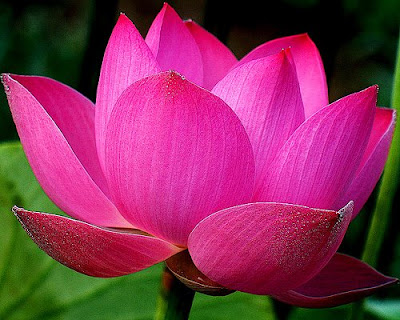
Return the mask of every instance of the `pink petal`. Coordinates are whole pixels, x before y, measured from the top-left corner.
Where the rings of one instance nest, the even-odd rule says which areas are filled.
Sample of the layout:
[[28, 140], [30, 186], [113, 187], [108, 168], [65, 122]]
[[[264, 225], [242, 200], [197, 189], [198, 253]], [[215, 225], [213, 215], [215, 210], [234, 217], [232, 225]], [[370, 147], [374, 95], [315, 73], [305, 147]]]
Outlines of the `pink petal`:
[[129, 85], [138, 80], [149, 75], [157, 73], [161, 70], [156, 61], [153, 55], [142, 37], [131, 21], [123, 14], [121, 14], [113, 31], [109, 40], [103, 59], [97, 91], [96, 104], [96, 139], [99, 156], [102, 167], [104, 164], [104, 148], [105, 132], [111, 111], [115, 103], [121, 94]]
[[194, 263], [200, 271], [212, 280], [228, 288], [256, 294], [276, 294], [295, 288], [308, 281], [322, 269], [329, 261], [336, 251], [341, 242], [350, 221], [353, 204], [351, 202], [338, 212], [280, 203], [252, 203], [230, 208], [217, 212], [201, 221], [190, 234], [188, 244], [189, 251]]
[[290, 51], [281, 51], [280, 53], [260, 59], [253, 60], [234, 69], [213, 88], [212, 92], [224, 100], [237, 114], [244, 126], [252, 144], [255, 158], [256, 170], [256, 188], [260, 187], [263, 177], [275, 155], [293, 132], [304, 120], [304, 111], [295, 68], [290, 64]]
[[347, 96], [320, 110], [300, 126], [288, 140], [270, 166], [264, 180], [262, 188], [257, 191], [255, 198], [259, 201], [273, 201], [299, 204], [314, 207], [328, 209], [332, 208], [334, 204], [354, 178], [369, 138], [374, 118], [377, 95], [377, 87], [371, 87], [363, 91]]
[[275, 296], [279, 300], [296, 306], [308, 308], [319, 308], [332, 307], [349, 303], [370, 295], [374, 293], [378, 290], [396, 283], [397, 279], [385, 276], [363, 262], [350, 256], [336, 253], [329, 263], [312, 279], [298, 288]]
[[180, 73], [191, 81], [199, 85], [203, 85], [203, 67], [202, 56], [199, 48], [194, 38], [174, 9], [164, 2], [164, 6], [153, 22], [149, 30], [145, 40], [156, 58], [162, 70], [174, 70]]
[[355, 206], [353, 213], [353, 219], [357, 215], [368, 199], [379, 179], [382, 173], [389, 150], [392, 139], [396, 118], [396, 112], [392, 109], [377, 108], [372, 130], [367, 147], [365, 151], [361, 162], [357, 170], [357, 174], [348, 188], [341, 198], [335, 203], [334, 208], [340, 207], [345, 201], [354, 200]]
[[290, 36], [277, 39], [268, 42], [256, 48], [239, 61], [239, 65], [243, 64], [249, 61], [267, 56], [272, 54], [276, 54], [284, 48], [291, 48], [297, 71], [302, 96], [305, 109], [305, 114], [307, 118], [320, 109], [328, 104], [328, 94], [326, 78], [324, 69], [320, 54], [314, 43], [307, 34], [299, 34], [301, 35]]
[[61, 83], [47, 77], [12, 75], [12, 78], [25, 88], [39, 102], [62, 133], [77, 157], [92, 178], [103, 191], [107, 192], [108, 188], [97, 157], [94, 123], [95, 111], [93, 103], [88, 99], [73, 89]]
[[116, 277], [136, 272], [151, 266], [166, 259], [182, 250], [160, 239], [145, 235], [135, 230], [127, 229], [122, 231], [101, 228], [79, 221], [51, 214], [27, 211], [14, 206], [13, 211], [28, 234], [37, 245], [51, 257], [70, 268], [87, 275], [98, 277]]
[[215, 211], [230, 206], [246, 202], [250, 199], [253, 190], [254, 162], [250, 143], [243, 127], [236, 115], [222, 100], [203, 89], [185, 80], [177, 73], [169, 71], [138, 81], [126, 90], [116, 104], [110, 119], [106, 142], [106, 166], [108, 179], [115, 203], [127, 220], [147, 232], [180, 245], [185, 245], [189, 234], [194, 226], [205, 217]]
[[[95, 182], [83, 165], [53, 119], [31, 92], [8, 74], [4, 74], [2, 78], [11, 110], [23, 147], [33, 171], [42, 187], [50, 198], [66, 213], [76, 218], [98, 225], [119, 227], [130, 226], [128, 222], [124, 220], [115, 207]], [[65, 110], [66, 121], [61, 125], [66, 129], [68, 135], [77, 146], [79, 136], [71, 132], [75, 127], [82, 135], [81, 142], [91, 139], [84, 135], [85, 131], [90, 136], [90, 129], [78, 128], [80, 123], [72, 124], [66, 122], [69, 121], [77, 121], [73, 112], [83, 115], [88, 102], [75, 91], [51, 80], [30, 79], [24, 78], [24, 82], [29, 82], [30, 86], [34, 88], [40, 99], [46, 103], [57, 101], [59, 107]], [[56, 112], [54, 106], [47, 105], [60, 124], [60, 114]], [[93, 151], [92, 157], [96, 164], [97, 156], [90, 142], [86, 146]], [[86, 117], [82, 117], [82, 128], [90, 117], [86, 109]], [[89, 150], [85, 156], [90, 157]], [[47, 91], [38, 94], [39, 90]], [[79, 148], [85, 148], [84, 144]], [[35, 86], [40, 82], [40, 86]]]
[[213, 35], [191, 20], [184, 22], [194, 38], [200, 50], [202, 56], [203, 66], [204, 80], [203, 84], [204, 88], [211, 90], [217, 82], [223, 78], [228, 72], [231, 67], [238, 61], [230, 50]]

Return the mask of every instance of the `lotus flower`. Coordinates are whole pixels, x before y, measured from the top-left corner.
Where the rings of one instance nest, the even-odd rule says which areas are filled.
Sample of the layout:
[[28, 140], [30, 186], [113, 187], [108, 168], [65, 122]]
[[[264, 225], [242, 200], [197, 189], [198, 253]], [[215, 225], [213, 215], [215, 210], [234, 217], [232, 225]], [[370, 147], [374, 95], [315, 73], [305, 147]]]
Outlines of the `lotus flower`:
[[224, 288], [252, 293], [269, 295], [291, 304], [308, 307], [324, 307], [347, 303], [393, 283], [396, 279], [384, 276], [359, 260], [336, 252], [351, 220], [360, 211], [381, 175], [391, 141], [395, 118], [394, 110], [376, 107], [377, 87], [373, 86], [328, 104], [327, 86], [321, 58], [315, 45], [306, 34], [281, 38], [261, 45], [239, 61], [221, 42], [193, 21], [182, 21], [174, 10], [165, 3], [144, 40], [127, 16], [121, 14], [109, 40], [102, 64], [95, 105], [75, 90], [54, 80], [44, 77], [3, 74], [3, 83], [22, 144], [33, 171], [45, 192], [62, 210], [73, 218], [15, 208], [14, 212], [31, 238], [54, 259], [79, 272], [95, 277], [114, 277], [133, 273], [186, 251], [201, 273]]

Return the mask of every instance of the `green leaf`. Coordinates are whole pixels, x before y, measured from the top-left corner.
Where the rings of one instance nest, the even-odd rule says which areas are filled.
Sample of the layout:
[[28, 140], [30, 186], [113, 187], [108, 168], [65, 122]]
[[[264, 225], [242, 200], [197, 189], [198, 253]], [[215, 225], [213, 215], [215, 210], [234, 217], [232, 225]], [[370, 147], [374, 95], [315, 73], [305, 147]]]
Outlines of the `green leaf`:
[[374, 299], [367, 299], [365, 305], [365, 311], [375, 316], [379, 319], [390, 320], [400, 320], [400, 299], [387, 300], [383, 301]]
[[347, 319], [350, 311], [350, 306], [348, 305], [341, 306], [332, 308], [320, 309], [314, 309], [294, 308], [289, 317], [289, 320], [300, 320], [319, 319], [330, 320]]
[[273, 311], [273, 307], [271, 301], [268, 297], [252, 295], [239, 292], [234, 292], [236, 293], [221, 297], [214, 297], [201, 294], [196, 294], [190, 316], [190, 320], [214, 320], [233, 319], [272, 320], [276, 319]]
[[[102, 279], [85, 276], [69, 269], [51, 259], [37, 247], [24, 231], [11, 212], [11, 206], [16, 205], [32, 210], [63, 214], [47, 197], [38, 184], [29, 166], [19, 143], [0, 144], [0, 298], [0, 319], [30, 320], [55, 319], [60, 320], [121, 319], [153, 319], [159, 289], [162, 266], [161, 264], [132, 275], [111, 279]], [[267, 297], [237, 293], [224, 297], [213, 297], [196, 294], [190, 319], [232, 319], [273, 320], [270, 301]]]

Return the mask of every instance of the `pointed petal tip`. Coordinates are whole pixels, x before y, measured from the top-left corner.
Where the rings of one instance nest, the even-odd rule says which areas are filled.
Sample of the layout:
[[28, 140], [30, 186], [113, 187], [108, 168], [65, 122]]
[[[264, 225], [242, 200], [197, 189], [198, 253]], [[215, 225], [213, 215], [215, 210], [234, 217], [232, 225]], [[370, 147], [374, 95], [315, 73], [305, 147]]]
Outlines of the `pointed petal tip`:
[[118, 18], [116, 25], [129, 25], [129, 26], [133, 25], [133, 23], [125, 13], [121, 11]]
[[345, 214], [349, 214], [351, 215], [354, 208], [354, 201], [352, 200], [350, 201], [349, 201], [347, 205], [338, 211], [339, 214], [342, 218]]
[[371, 86], [364, 89], [358, 92], [352, 94], [357, 94], [361, 95], [362, 98], [366, 99], [371, 102], [373, 102], [373, 106], [376, 107], [377, 103], [379, 90], [379, 87], [376, 83], [375, 85], [371, 85]]
[[164, 11], [171, 10], [175, 12], [175, 11], [171, 5], [168, 4], [170, 3], [164, 2], [161, 11]]
[[20, 208], [16, 205], [15, 204], [12, 208], [12, 211], [16, 216], [20, 210], [24, 210], [21, 208]]
[[3, 85], [4, 89], [6, 93], [10, 90], [9, 89], [8, 83], [11, 78], [9, 73], [1, 73], [1, 81]]
[[17, 76], [10, 73], [1, 73], [1, 81], [6, 91], [10, 90], [9, 89], [9, 82], [15, 80], [13, 77], [13, 76]]
[[379, 92], [379, 86], [376, 84], [372, 85], [371, 86], [364, 89], [359, 92], [362, 92], [369, 95], [375, 95], [377, 96]]

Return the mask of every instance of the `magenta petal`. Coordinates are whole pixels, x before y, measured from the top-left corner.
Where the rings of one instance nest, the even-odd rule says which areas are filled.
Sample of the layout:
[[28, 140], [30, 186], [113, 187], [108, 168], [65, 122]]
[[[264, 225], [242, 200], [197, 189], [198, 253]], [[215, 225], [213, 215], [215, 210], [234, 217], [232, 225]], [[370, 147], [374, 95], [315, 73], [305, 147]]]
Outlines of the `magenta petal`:
[[160, 239], [148, 236], [134, 230], [120, 231], [100, 228], [83, 222], [56, 215], [29, 211], [15, 207], [13, 211], [28, 234], [40, 248], [53, 258], [68, 267], [85, 274], [97, 277], [116, 277], [136, 272], [162, 261], [181, 251], [182, 249]]
[[375, 118], [367, 147], [365, 151], [361, 162], [357, 170], [356, 176], [341, 198], [336, 203], [333, 207], [338, 208], [351, 199], [355, 202], [355, 207], [353, 213], [353, 218], [357, 215], [368, 199], [379, 179], [382, 173], [389, 150], [392, 139], [396, 118], [396, 112], [392, 109], [377, 108]]
[[174, 70], [180, 73], [191, 81], [199, 85], [203, 85], [203, 65], [201, 53], [196, 41], [186, 26], [174, 9], [165, 2], [164, 6], [153, 22], [149, 30], [145, 40], [152, 51], [163, 71], [164, 70]]
[[[55, 111], [54, 106], [49, 109], [52, 115], [55, 115], [57, 123], [51, 118], [49, 114], [31, 92], [8, 74], [4, 74], [2, 79], [7, 95], [10, 107], [23, 147], [33, 171], [42, 187], [49, 197], [65, 212], [74, 217], [97, 225], [118, 227], [131, 226], [119, 213], [116, 208], [98, 186], [80, 161], [58, 126], [60, 114]], [[65, 115], [69, 121], [73, 121], [77, 115], [83, 115], [88, 102], [75, 91], [52, 80], [26, 79], [28, 78], [16, 77], [29, 84], [45, 103], [56, 101], [60, 104], [56, 106], [65, 109]], [[83, 142], [91, 139], [83, 135], [82, 140], [83, 146], [77, 147], [79, 137], [70, 131], [75, 129], [82, 134], [86, 132], [84, 128], [78, 129], [79, 123], [73, 124], [66, 122], [62, 124], [62, 128], [67, 130], [67, 134], [75, 144], [77, 152], [86, 146]], [[87, 147], [92, 149], [95, 164], [98, 157], [89, 141]], [[89, 121], [89, 112], [82, 119], [82, 126], [85, 127], [85, 121]], [[76, 115], [73, 115], [72, 107], [76, 108]], [[39, 89], [46, 91], [38, 94]], [[91, 156], [86, 152], [85, 156]]]
[[295, 69], [290, 62], [291, 57], [289, 50], [260, 59], [253, 60], [234, 69], [213, 88], [212, 92], [224, 100], [237, 114], [244, 126], [252, 144], [256, 167], [256, 188], [258, 188], [275, 155], [290, 136], [304, 120], [304, 110]]
[[64, 136], [74, 153], [96, 183], [103, 191], [107, 192], [108, 188], [97, 157], [94, 122], [95, 112], [94, 104], [88, 99], [73, 89], [61, 83], [49, 78], [36, 76], [28, 76], [12, 75], [12, 78], [20, 84], [29, 92], [30, 92], [45, 110]]
[[307, 118], [320, 109], [328, 104], [328, 93], [325, 73], [321, 57], [317, 48], [314, 43], [306, 33], [298, 35], [281, 38], [270, 41], [256, 48], [239, 61], [239, 65], [243, 64], [249, 61], [267, 56], [272, 54], [276, 54], [284, 48], [291, 48], [297, 71], [302, 96], [305, 109], [305, 114]]
[[331, 209], [337, 200], [341, 196], [353, 179], [360, 163], [370, 135], [376, 108], [377, 88], [373, 86], [363, 91], [345, 97], [325, 107], [308, 119], [295, 131], [282, 148], [268, 169], [262, 188], [258, 190], [255, 196], [258, 201], [273, 201], [299, 204], [318, 208]]
[[395, 284], [399, 280], [397, 279], [385, 276], [374, 269], [365, 263], [355, 258], [345, 255], [336, 253], [329, 263], [314, 277], [310, 281], [295, 289], [275, 296], [275, 298], [286, 303], [301, 307], [310, 308], [319, 308], [332, 307], [349, 303], [370, 295], [382, 288]]
[[253, 203], [230, 208], [217, 212], [201, 221], [194, 229], [189, 237], [188, 248], [194, 263], [200, 271], [212, 280], [228, 288], [256, 294], [275, 294], [295, 288], [311, 279], [315, 275], [327, 264], [336, 251], [341, 242], [350, 221], [353, 206], [352, 202], [338, 212], [280, 203]]
[[185, 22], [186, 27], [188, 28], [195, 40], [200, 50], [202, 56], [204, 79], [203, 86], [207, 89], [211, 90], [215, 84], [227, 74], [229, 70], [237, 61], [237, 60], [231, 51], [213, 35], [191, 20]]
[[169, 71], [138, 81], [126, 90], [116, 104], [110, 119], [106, 142], [106, 173], [114, 201], [126, 219], [139, 228], [176, 244], [185, 245], [189, 234], [194, 226], [203, 218], [220, 209], [249, 201], [253, 191], [254, 173], [254, 161], [251, 146], [244, 128], [235, 114], [223, 101], [209, 92], [182, 78], [179, 74]]
[[113, 31], [109, 40], [103, 59], [97, 91], [96, 104], [96, 139], [99, 156], [101, 164], [104, 165], [104, 146], [105, 132], [111, 111], [115, 103], [123, 91], [132, 83], [146, 76], [157, 73], [160, 69], [153, 55], [142, 37], [131, 21], [123, 14], [121, 14]]

